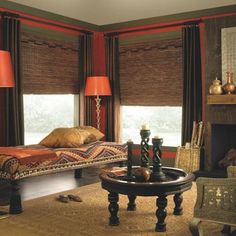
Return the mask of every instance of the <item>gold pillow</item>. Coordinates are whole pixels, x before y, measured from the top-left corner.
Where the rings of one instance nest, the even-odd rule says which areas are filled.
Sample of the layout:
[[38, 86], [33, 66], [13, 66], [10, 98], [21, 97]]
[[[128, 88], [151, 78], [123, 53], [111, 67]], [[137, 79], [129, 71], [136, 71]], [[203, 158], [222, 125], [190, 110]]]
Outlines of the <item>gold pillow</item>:
[[84, 144], [85, 140], [87, 140], [90, 134], [88, 131], [84, 130], [80, 130], [76, 128], [56, 128], [47, 136], [42, 140], [39, 144], [49, 147], [55, 148], [62, 147], [78, 147], [83, 144]]
[[87, 138], [85, 138], [84, 143], [88, 143], [93, 142], [99, 140], [104, 137], [104, 134], [97, 129], [91, 126], [80, 126], [76, 128], [81, 131], [87, 131], [89, 134]]

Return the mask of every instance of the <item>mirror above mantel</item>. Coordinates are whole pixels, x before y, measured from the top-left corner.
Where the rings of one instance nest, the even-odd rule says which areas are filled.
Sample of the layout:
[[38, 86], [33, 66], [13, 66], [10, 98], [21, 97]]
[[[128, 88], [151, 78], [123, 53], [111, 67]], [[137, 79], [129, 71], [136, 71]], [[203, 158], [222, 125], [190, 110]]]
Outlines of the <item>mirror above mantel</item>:
[[227, 28], [222, 28], [221, 31], [221, 43], [222, 41], [221, 49], [222, 69], [222, 84], [224, 84], [227, 82], [226, 79], [226, 74], [229, 73], [233, 75], [234, 76], [236, 76], [236, 27], [229, 27]]

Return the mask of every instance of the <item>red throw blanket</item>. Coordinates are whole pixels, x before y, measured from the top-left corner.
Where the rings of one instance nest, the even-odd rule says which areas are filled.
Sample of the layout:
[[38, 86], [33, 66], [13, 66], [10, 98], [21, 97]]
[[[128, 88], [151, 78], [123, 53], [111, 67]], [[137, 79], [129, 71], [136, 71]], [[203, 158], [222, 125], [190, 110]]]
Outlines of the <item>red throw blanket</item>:
[[51, 161], [60, 159], [56, 154], [56, 153], [50, 150], [36, 149], [23, 148], [7, 147], [0, 147], [0, 153], [4, 155], [9, 155], [18, 159], [21, 165], [28, 164], [26, 163], [32, 162], [36, 162]]

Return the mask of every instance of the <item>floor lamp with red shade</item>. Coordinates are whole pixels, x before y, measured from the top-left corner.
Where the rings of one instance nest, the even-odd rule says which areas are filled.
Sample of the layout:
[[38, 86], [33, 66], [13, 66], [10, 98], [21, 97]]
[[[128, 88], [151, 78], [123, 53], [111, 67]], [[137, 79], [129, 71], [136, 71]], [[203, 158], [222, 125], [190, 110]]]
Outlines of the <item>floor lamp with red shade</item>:
[[[0, 50], [0, 88], [6, 88], [13, 87], [15, 86], [13, 70], [11, 60], [10, 52], [6, 51]], [[5, 218], [8, 216], [8, 212], [2, 211], [0, 211], [0, 219]]]
[[87, 78], [86, 83], [85, 92], [85, 96], [95, 96], [96, 106], [96, 113], [97, 125], [97, 129], [100, 130], [100, 110], [101, 104], [100, 106], [101, 98], [98, 96], [111, 96], [111, 90], [109, 80], [110, 79], [106, 76], [91, 76]]

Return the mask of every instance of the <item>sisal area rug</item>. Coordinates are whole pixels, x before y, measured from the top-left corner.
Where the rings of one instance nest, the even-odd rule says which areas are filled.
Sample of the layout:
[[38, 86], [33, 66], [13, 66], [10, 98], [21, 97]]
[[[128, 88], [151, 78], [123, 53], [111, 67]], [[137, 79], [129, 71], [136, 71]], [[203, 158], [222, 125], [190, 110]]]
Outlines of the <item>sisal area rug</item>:
[[[196, 187], [194, 184], [192, 189], [184, 193], [184, 202], [183, 200], [184, 214], [181, 216], [175, 216], [172, 214], [174, 205], [172, 196], [168, 196], [167, 218], [166, 216], [167, 232], [163, 233], [154, 232], [156, 220], [155, 214], [156, 208], [155, 204], [156, 200], [154, 197], [136, 197], [137, 210], [134, 212], [126, 212], [127, 200], [127, 196], [120, 195], [119, 205], [120, 207], [119, 212], [120, 222], [120, 226], [108, 226], [108, 220], [109, 216], [108, 207], [107, 192], [101, 188], [100, 183], [96, 183], [61, 193], [60, 194], [77, 194], [82, 198], [83, 202], [75, 202], [63, 203], [59, 202], [55, 199], [59, 194], [55, 194], [23, 202], [24, 212], [19, 215], [10, 215], [10, 217], [0, 220], [0, 235], [7, 236], [87, 236], [102, 236], [106, 235], [119, 236], [123, 235], [142, 236], [162, 235], [179, 236], [191, 236], [188, 226], [189, 221], [191, 220], [196, 197]], [[222, 226], [208, 223], [203, 226], [207, 236], [216, 236], [221, 235], [220, 231]]]

